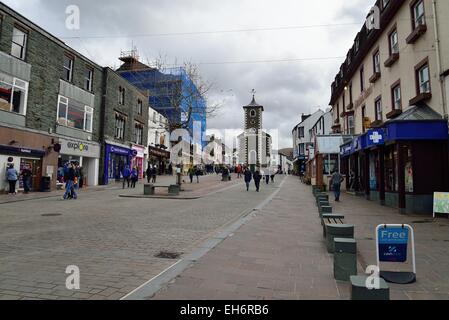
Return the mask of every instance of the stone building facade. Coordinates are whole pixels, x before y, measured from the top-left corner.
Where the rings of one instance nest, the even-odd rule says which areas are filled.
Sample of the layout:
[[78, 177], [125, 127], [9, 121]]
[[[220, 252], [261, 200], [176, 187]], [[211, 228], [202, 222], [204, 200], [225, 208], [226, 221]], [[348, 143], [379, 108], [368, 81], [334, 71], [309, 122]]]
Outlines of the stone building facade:
[[[0, 143], [3, 147], [0, 157], [2, 173], [5, 168], [4, 158], [13, 158], [16, 169], [21, 169], [27, 164], [33, 166], [33, 189], [38, 190], [42, 176], [51, 178], [51, 189], [55, 189], [58, 176], [58, 170], [65, 161], [78, 161], [85, 169], [85, 184], [94, 185], [98, 183], [99, 148], [99, 130], [102, 82], [102, 68], [66, 45], [64, 43], [18, 13], [1, 3], [0, 8], [1, 31], [0, 44], [0, 85], [1, 89], [0, 108], [0, 129], [2, 133]], [[12, 130], [21, 130], [26, 132], [13, 141], [6, 141]], [[37, 149], [31, 144], [42, 135], [49, 142]], [[54, 146], [61, 144], [61, 152], [55, 157]], [[78, 146], [78, 152], [69, 146]], [[20, 149], [32, 151], [23, 153]], [[84, 150], [86, 157], [80, 155]]]
[[103, 68], [104, 96], [102, 104], [102, 122], [100, 126], [102, 130], [102, 139], [104, 142], [102, 152], [102, 163], [100, 169], [103, 177], [102, 180], [105, 185], [121, 178], [121, 174], [125, 166], [133, 167], [137, 167], [140, 176], [142, 179], [148, 155], [144, 153], [148, 144], [148, 124], [149, 104], [148, 93], [142, 91], [133, 85], [110, 68]]

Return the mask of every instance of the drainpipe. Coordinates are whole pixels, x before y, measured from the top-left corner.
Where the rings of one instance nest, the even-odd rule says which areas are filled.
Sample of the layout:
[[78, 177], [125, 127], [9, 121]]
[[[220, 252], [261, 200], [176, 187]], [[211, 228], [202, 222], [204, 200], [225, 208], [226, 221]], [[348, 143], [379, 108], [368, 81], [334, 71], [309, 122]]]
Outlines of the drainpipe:
[[432, 2], [433, 6], [434, 24], [435, 40], [435, 44], [437, 59], [437, 64], [438, 74], [440, 86], [440, 96], [441, 102], [443, 107], [444, 119], [449, 120], [449, 118], [445, 97], [445, 90], [443, 77], [441, 76], [443, 71], [442, 72], [442, 67], [440, 47], [440, 42], [437, 17], [437, 0], [433, 0]]

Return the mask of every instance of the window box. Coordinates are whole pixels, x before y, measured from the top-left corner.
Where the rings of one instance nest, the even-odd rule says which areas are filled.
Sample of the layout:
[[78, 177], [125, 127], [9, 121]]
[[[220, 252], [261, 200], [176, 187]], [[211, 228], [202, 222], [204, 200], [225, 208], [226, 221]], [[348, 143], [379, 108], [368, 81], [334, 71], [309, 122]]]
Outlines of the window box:
[[411, 105], [415, 105], [421, 102], [427, 101], [427, 100], [431, 99], [432, 95], [431, 93], [421, 93], [409, 101], [410, 106]]
[[381, 78], [381, 73], [379, 72], [374, 73], [369, 79], [370, 83], [374, 83], [379, 79]]
[[396, 110], [393, 110], [386, 115], [387, 119], [393, 119], [397, 117], [402, 114], [402, 110], [398, 109], [394, 109]]
[[395, 53], [391, 54], [389, 58], [385, 61], [384, 65], [388, 68], [392, 66], [395, 62], [399, 60], [399, 53]]
[[427, 30], [427, 26], [425, 25], [418, 25], [414, 30], [407, 38], [406, 40], [407, 44], [413, 44], [424, 34], [425, 34]]
[[384, 124], [382, 120], [377, 120], [373, 122], [372, 122], [370, 126], [372, 128], [377, 128], [383, 126], [383, 124]]

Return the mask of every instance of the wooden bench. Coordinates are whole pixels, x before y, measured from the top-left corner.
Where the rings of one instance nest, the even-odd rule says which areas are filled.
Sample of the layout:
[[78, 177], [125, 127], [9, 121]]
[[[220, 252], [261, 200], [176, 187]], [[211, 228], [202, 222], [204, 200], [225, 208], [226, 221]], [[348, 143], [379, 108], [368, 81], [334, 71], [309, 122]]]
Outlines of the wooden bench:
[[[322, 214], [321, 219], [322, 217], [321, 222], [322, 226], [324, 226], [327, 224], [344, 224], [344, 222], [345, 216], [340, 214]], [[324, 231], [324, 237], [325, 235], [325, 229]]]
[[175, 184], [176, 185], [161, 185], [145, 184], [144, 187], [144, 195], [155, 195], [155, 189], [158, 188], [167, 188], [168, 190], [168, 194], [171, 196], [178, 196], [180, 193], [180, 186]]

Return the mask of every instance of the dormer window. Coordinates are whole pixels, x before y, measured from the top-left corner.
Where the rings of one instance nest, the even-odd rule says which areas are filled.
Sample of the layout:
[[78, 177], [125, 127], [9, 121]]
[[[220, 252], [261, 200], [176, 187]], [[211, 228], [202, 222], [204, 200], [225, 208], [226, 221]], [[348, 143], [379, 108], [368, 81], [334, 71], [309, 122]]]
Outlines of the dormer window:
[[360, 43], [359, 37], [358, 36], [355, 40], [355, 52], [357, 53], [359, 51]]

